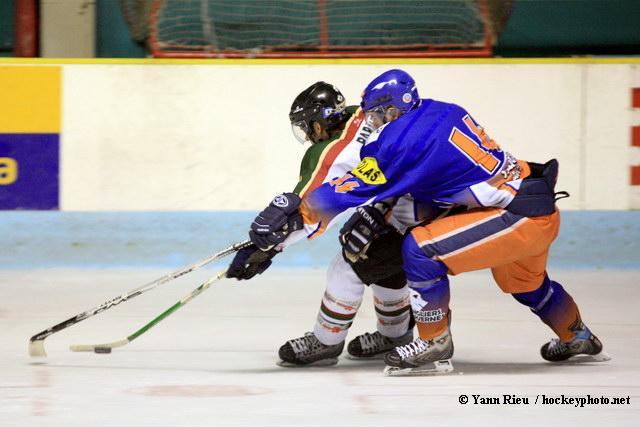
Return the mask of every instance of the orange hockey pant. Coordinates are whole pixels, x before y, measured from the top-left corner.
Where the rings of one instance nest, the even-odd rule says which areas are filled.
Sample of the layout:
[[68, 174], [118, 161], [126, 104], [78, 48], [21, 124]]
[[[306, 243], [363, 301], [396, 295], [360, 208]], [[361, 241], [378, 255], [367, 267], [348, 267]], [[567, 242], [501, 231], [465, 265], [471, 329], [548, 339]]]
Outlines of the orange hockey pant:
[[411, 233], [417, 244], [429, 258], [443, 262], [452, 275], [481, 269], [490, 268], [497, 283], [504, 292], [511, 293], [529, 292], [538, 288], [544, 280], [549, 247], [559, 232], [560, 215], [558, 210], [549, 215], [529, 218], [516, 215], [499, 208], [480, 208], [443, 218], [424, 226], [414, 228]]

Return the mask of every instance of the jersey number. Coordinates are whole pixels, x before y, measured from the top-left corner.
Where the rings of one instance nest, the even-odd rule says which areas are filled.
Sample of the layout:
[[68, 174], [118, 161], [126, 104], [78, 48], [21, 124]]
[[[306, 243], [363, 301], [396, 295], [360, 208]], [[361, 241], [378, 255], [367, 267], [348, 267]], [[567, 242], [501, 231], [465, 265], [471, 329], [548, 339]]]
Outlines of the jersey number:
[[471, 137], [466, 134], [456, 127], [454, 127], [448, 140], [461, 151], [465, 156], [491, 174], [492, 174], [500, 163], [499, 159], [495, 157], [492, 153], [486, 150], [499, 149], [499, 146], [486, 134], [482, 128], [476, 125], [470, 117], [466, 115], [463, 120], [467, 127], [473, 134], [477, 136], [481, 143], [479, 144]]
[[334, 191], [337, 193], [345, 193], [349, 192], [360, 185], [355, 181], [344, 182], [353, 177], [354, 176], [348, 173], [342, 177], [334, 179], [330, 181], [330, 185], [334, 187]]

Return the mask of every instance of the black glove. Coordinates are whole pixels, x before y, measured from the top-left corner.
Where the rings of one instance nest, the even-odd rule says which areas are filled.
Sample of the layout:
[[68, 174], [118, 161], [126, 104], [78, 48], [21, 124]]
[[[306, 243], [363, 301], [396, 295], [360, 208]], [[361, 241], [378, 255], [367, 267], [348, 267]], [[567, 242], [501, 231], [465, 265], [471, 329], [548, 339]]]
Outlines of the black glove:
[[360, 206], [341, 229], [339, 239], [342, 246], [343, 255], [348, 262], [355, 263], [361, 258], [366, 259], [366, 252], [372, 241], [379, 236], [389, 231], [389, 227], [386, 223], [383, 213], [374, 206]]
[[299, 196], [293, 193], [284, 193], [275, 197], [268, 207], [258, 214], [251, 225], [251, 230], [249, 236], [252, 242], [263, 251], [267, 251], [285, 240], [288, 234], [303, 228], [303, 223], [302, 216], [298, 210], [301, 203]]
[[248, 280], [258, 274], [262, 274], [272, 263], [271, 259], [279, 252], [272, 250], [266, 252], [261, 250], [256, 245], [251, 245], [242, 249], [237, 252], [228, 269], [226, 275], [229, 278], [235, 278], [238, 280]]

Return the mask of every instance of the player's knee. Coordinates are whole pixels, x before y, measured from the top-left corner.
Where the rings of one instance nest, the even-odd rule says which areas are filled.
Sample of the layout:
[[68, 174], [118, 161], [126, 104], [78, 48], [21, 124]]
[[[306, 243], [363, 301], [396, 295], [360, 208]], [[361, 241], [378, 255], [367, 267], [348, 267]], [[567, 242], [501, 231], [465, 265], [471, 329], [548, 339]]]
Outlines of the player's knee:
[[402, 249], [403, 261], [403, 265], [407, 278], [409, 282], [421, 282], [428, 281], [447, 276], [447, 268], [442, 262], [431, 259], [418, 245], [413, 236], [410, 234], [405, 237]]
[[404, 238], [402, 247], [403, 267], [405, 271], [409, 275], [409, 271], [413, 270], [422, 263], [426, 262], [428, 260], [426, 255], [418, 245], [414, 238], [410, 233]]
[[404, 237], [402, 245], [402, 251], [403, 259], [405, 263], [409, 260], [415, 259], [426, 258], [426, 255], [418, 245], [413, 235], [409, 233]]
[[364, 292], [364, 284], [350, 266], [343, 258], [342, 254], [338, 254], [331, 263], [326, 273], [326, 277], [327, 291], [339, 293], [346, 293], [353, 296], [361, 296]]
[[512, 294], [517, 301], [535, 311], [538, 311], [543, 308], [550, 298], [554, 291], [553, 283], [546, 274], [542, 283], [537, 289], [532, 291]]

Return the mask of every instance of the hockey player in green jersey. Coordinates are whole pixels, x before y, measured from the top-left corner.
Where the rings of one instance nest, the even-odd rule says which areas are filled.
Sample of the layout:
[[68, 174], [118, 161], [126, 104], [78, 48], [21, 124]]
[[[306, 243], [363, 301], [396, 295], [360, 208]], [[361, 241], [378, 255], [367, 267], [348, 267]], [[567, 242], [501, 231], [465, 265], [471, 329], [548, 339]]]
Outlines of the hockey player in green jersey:
[[[396, 204], [390, 217], [388, 229], [375, 239], [367, 251], [367, 258], [349, 262], [340, 252], [330, 264], [327, 274], [327, 283], [313, 331], [285, 343], [278, 352], [283, 365], [335, 364], [344, 347], [348, 330], [362, 301], [365, 285], [369, 285], [373, 292], [375, 310], [377, 317], [377, 331], [357, 336], [347, 346], [348, 353], [354, 358], [369, 358], [382, 355], [397, 346], [409, 343], [413, 340], [409, 292], [402, 267], [401, 248], [403, 234], [407, 227], [417, 223], [413, 201], [405, 196]], [[345, 98], [335, 86], [322, 82], [317, 82], [299, 94], [294, 101], [289, 116], [294, 134], [300, 143], [311, 142], [301, 162], [300, 179], [293, 192], [280, 195], [260, 214], [272, 218], [281, 216], [287, 222], [287, 210], [296, 209], [306, 194], [324, 183], [338, 179], [354, 168], [360, 161], [360, 150], [374, 129], [366, 123], [362, 110], [356, 106], [346, 106]], [[253, 245], [238, 252], [230, 266], [227, 276], [245, 280], [265, 271], [271, 263], [271, 258], [293, 242], [305, 238], [312, 238], [316, 230], [305, 229], [291, 223], [286, 241], [265, 253]], [[255, 223], [251, 227], [260, 227]]]

